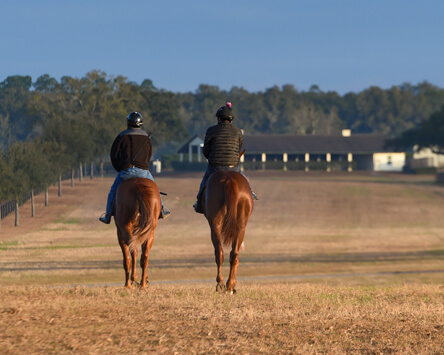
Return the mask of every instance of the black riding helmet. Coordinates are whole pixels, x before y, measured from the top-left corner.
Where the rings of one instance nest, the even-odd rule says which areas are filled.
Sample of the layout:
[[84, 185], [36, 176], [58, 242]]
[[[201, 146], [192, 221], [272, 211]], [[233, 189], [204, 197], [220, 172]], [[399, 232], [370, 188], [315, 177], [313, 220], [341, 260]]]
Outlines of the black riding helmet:
[[231, 102], [227, 102], [226, 105], [219, 108], [216, 113], [216, 117], [219, 118], [223, 120], [227, 120], [231, 122], [234, 118], [234, 115], [231, 106], [232, 106]]
[[128, 126], [138, 128], [142, 127], [143, 123], [143, 118], [141, 114], [137, 112], [131, 112], [127, 117], [127, 122]]

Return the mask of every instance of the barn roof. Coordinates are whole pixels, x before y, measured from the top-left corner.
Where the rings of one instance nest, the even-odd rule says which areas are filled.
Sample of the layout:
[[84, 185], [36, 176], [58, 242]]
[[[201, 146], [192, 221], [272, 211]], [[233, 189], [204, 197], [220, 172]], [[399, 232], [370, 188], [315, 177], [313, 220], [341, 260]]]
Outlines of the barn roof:
[[261, 153], [274, 154], [280, 154], [284, 153], [293, 154], [317, 153], [322, 154], [328, 153], [337, 154], [345, 154], [349, 153], [360, 154], [371, 154], [377, 152], [385, 152], [384, 145], [388, 137], [384, 135], [364, 134], [356, 134], [349, 136], [329, 136], [307, 135], [302, 136], [298, 135], [280, 134], [269, 134], [265, 135], [245, 135], [243, 146], [246, 150], [246, 154], [257, 154]]

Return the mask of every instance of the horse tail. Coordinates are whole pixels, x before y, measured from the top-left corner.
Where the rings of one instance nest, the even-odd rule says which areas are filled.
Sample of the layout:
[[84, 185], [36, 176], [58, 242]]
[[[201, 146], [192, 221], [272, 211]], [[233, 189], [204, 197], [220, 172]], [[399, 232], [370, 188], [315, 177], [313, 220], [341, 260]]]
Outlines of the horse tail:
[[239, 186], [230, 176], [226, 181], [224, 187], [224, 192], [227, 209], [223, 222], [222, 228], [223, 244], [227, 246], [231, 245], [236, 239], [238, 235], [238, 223], [237, 219], [239, 192]]
[[153, 202], [155, 201], [153, 189], [149, 186], [142, 183], [138, 183], [137, 186], [139, 193], [136, 194], [136, 199], [139, 209], [135, 211], [139, 214], [138, 224], [134, 226], [133, 233], [133, 237], [130, 242], [129, 245], [130, 250], [132, 251], [142, 244], [147, 240], [147, 236], [151, 234], [155, 227], [155, 211], [159, 209], [153, 207]]

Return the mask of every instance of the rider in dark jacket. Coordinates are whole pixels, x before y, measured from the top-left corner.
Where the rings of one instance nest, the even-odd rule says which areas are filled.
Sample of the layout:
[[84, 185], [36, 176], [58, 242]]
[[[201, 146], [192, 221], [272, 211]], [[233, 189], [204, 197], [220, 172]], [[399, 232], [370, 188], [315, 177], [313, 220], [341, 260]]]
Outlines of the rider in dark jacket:
[[[131, 112], [127, 118], [127, 129], [119, 133], [112, 144], [110, 156], [113, 167], [119, 172], [112, 186], [108, 196], [106, 212], [98, 219], [106, 224], [110, 223], [113, 207], [116, 192], [118, 187], [124, 180], [135, 177], [147, 178], [154, 181], [153, 177], [149, 170], [149, 166], [152, 153], [152, 145], [150, 137], [146, 132], [142, 130], [143, 118], [141, 114], [137, 112]], [[162, 208], [160, 218], [165, 218], [171, 213], [168, 209], [164, 207], [162, 201]]]
[[[202, 207], [200, 201], [202, 191], [205, 186], [208, 179], [213, 173], [219, 170], [235, 171], [240, 173], [246, 178], [239, 165], [240, 153], [243, 141], [243, 132], [232, 124], [234, 117], [232, 110], [232, 104], [228, 101], [226, 105], [219, 108], [216, 113], [218, 124], [208, 128], [205, 137], [203, 151], [204, 156], [208, 159], [208, 164], [207, 169], [201, 183], [197, 197], [197, 201], [193, 206], [198, 213], [202, 213]], [[251, 190], [253, 199], [257, 200], [256, 194]]]

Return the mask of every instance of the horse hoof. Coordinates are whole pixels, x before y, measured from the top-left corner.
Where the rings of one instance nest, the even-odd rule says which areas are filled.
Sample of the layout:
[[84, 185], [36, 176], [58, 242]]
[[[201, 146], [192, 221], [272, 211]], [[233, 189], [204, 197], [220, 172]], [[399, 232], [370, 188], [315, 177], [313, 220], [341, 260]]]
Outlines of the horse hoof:
[[226, 291], [226, 286], [223, 284], [217, 284], [216, 288], [216, 292], [220, 292], [221, 293]]
[[236, 294], [236, 290], [234, 289], [230, 290], [228, 290], [227, 293], [229, 293], [231, 295]]
[[146, 290], [149, 285], [149, 283], [147, 280], [146, 283], [142, 283], [139, 285], [141, 289], [142, 289]]

